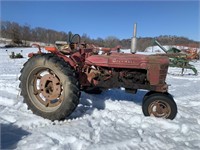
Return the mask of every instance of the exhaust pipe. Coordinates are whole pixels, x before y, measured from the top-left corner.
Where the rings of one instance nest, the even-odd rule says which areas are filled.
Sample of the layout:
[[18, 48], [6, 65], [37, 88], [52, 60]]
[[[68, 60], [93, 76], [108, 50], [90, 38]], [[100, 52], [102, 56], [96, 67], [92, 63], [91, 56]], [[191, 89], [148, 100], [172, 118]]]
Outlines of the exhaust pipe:
[[136, 35], [137, 33], [137, 25], [135, 22], [134, 27], [133, 36], [131, 40], [131, 53], [134, 53], [132, 54], [136, 53], [137, 39]]

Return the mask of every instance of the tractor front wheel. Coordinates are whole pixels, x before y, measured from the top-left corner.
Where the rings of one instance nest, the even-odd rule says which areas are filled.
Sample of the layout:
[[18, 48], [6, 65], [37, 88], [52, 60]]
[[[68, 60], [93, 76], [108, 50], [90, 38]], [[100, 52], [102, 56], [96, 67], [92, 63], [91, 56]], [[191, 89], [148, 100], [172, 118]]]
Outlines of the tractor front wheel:
[[155, 93], [147, 96], [146, 95], [143, 101], [142, 109], [145, 116], [152, 116], [160, 118], [172, 119], [170, 120], [174, 119], [177, 113], [177, 107], [175, 101], [174, 101], [172, 96], [168, 94]]

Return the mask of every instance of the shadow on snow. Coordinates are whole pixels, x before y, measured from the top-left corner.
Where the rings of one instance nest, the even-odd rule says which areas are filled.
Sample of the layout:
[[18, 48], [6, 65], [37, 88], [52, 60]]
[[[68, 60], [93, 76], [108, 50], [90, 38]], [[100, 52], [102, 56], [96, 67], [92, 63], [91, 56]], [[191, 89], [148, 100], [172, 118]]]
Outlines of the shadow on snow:
[[25, 136], [29, 135], [30, 133], [12, 124], [0, 124], [1, 130], [1, 144], [0, 149], [13, 149], [17, 148], [17, 143]]
[[101, 94], [90, 94], [83, 92], [81, 93], [80, 102], [75, 111], [68, 117], [65, 119], [71, 119], [81, 117], [86, 114], [88, 114], [90, 115], [94, 109], [97, 109], [101, 110], [105, 109], [105, 105], [106, 101], [110, 100], [113, 101], [128, 101], [133, 102], [139, 105], [142, 105], [143, 98], [144, 96], [148, 91], [142, 90], [138, 90], [136, 94], [133, 94], [125, 92], [125, 90], [117, 89], [111, 89], [103, 91]]

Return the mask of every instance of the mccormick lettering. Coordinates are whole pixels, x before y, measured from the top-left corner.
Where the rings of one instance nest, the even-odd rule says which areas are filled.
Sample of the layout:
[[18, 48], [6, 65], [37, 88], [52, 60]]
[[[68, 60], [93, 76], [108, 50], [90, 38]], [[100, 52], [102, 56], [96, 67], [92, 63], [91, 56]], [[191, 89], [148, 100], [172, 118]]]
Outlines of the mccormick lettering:
[[133, 60], [129, 60], [119, 59], [115, 59], [111, 62], [116, 63], [120, 63], [133, 64], [135, 62]]

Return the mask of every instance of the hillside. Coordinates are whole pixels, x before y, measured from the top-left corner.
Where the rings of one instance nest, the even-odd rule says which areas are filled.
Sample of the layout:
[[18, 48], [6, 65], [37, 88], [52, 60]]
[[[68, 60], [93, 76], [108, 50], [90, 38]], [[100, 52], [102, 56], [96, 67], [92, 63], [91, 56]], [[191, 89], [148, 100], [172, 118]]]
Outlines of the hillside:
[[[39, 42], [49, 44], [54, 44], [56, 40], [57, 41], [69, 41], [70, 37], [71, 37], [75, 34], [70, 31], [66, 32], [60, 32], [53, 30], [39, 27], [33, 28], [32, 29], [30, 25], [19, 25], [18, 23], [5, 21], [1, 21], [1, 39], [3, 38], [10, 39], [10, 42], [7, 42], [8, 45], [21, 46], [30, 46], [31, 41], [35, 42]], [[162, 45], [180, 45], [190, 47], [195, 47], [195, 48], [199, 47], [200, 43], [199, 41], [197, 41], [191, 40], [185, 37], [181, 37], [168, 35], [160, 35], [162, 36], [154, 37], [140, 37], [138, 38], [137, 49], [140, 51], [144, 51], [147, 47], [152, 46], [153, 46], [153, 39], [157, 39]], [[131, 37], [127, 37], [127, 39], [119, 39], [118, 37], [112, 36], [108, 36], [108, 37], [104, 39], [99, 37], [100, 38], [94, 39], [90, 38], [90, 36], [86, 34], [82, 34], [84, 35], [81, 35], [82, 42], [91, 43], [99, 46], [106, 47], [114, 47], [118, 45], [121, 45], [123, 49], [129, 49], [131, 44]], [[5, 44], [5, 41], [1, 40], [0, 43], [4, 42]]]

